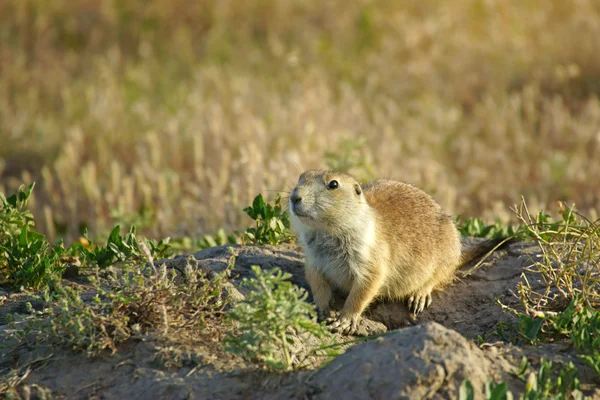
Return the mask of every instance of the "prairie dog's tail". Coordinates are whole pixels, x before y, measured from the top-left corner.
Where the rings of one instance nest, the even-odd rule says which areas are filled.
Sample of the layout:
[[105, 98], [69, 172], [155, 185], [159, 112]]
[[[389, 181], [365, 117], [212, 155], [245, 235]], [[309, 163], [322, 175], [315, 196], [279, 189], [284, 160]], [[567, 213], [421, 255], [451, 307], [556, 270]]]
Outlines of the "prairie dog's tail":
[[493, 252], [504, 248], [515, 241], [513, 238], [505, 238], [501, 239], [490, 239], [480, 243], [470, 248], [463, 251], [460, 258], [460, 262], [458, 268], [459, 269], [463, 268], [468, 265], [489, 255]]

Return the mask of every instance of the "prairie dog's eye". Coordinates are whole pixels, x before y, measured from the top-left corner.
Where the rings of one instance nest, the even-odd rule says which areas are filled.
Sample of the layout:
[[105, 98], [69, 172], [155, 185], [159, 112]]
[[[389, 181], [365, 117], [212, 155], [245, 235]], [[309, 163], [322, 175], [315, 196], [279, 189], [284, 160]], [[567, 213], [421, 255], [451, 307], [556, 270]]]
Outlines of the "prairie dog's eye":
[[338, 181], [334, 180], [333, 180], [329, 182], [328, 187], [330, 189], [337, 189], [339, 185]]

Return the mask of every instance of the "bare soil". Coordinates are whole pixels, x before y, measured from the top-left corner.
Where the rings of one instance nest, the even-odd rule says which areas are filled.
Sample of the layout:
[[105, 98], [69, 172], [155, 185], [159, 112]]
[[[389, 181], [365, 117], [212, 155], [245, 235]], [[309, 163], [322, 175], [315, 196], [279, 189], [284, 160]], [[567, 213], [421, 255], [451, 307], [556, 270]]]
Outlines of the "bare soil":
[[[490, 379], [506, 382], [515, 395], [524, 391], [523, 383], [515, 375], [523, 356], [527, 357], [534, 369], [542, 356], [558, 362], [572, 361], [578, 368], [585, 393], [600, 398], [598, 376], [578, 359], [573, 349], [560, 343], [534, 347], [507, 343], [496, 332], [500, 322], [514, 323], [510, 313], [504, 311], [500, 304], [519, 306], [513, 293], [524, 272], [535, 285], [537, 276], [525, 270], [538, 250], [533, 244], [516, 243], [493, 255], [471, 275], [462, 277], [445, 290], [435, 293], [432, 305], [415, 319], [408, 312], [404, 303], [376, 303], [368, 309], [362, 326], [364, 335], [389, 332], [384, 336], [351, 346], [341, 355], [326, 365], [287, 374], [266, 373], [257, 366], [221, 351], [219, 334], [208, 334], [182, 338], [157, 339], [149, 335], [130, 340], [123, 344], [114, 355], [107, 353], [93, 358], [64, 348], [44, 346], [17, 346], [6, 338], [11, 326], [7, 322], [7, 314], [26, 314], [29, 297], [0, 289], [0, 373], [23, 378], [12, 380], [17, 384], [3, 395], [9, 398], [58, 398], [81, 399], [97, 398], [158, 399], [367, 399], [456, 399], [462, 380], [470, 379], [478, 398], [482, 398], [486, 382]], [[231, 246], [238, 254], [229, 289], [235, 299], [248, 292], [241, 284], [243, 278], [252, 276], [251, 265], [267, 268], [278, 267], [291, 274], [293, 283], [310, 290], [303, 276], [303, 258], [301, 249], [295, 245], [276, 246]], [[192, 254], [201, 267], [217, 272], [224, 270], [231, 254], [228, 246], [219, 246]], [[185, 256], [163, 261], [172, 269], [185, 265]], [[43, 302], [33, 301], [33, 309], [43, 307]], [[479, 347], [478, 337], [487, 342]], [[338, 336], [340, 342], [350, 338]]]

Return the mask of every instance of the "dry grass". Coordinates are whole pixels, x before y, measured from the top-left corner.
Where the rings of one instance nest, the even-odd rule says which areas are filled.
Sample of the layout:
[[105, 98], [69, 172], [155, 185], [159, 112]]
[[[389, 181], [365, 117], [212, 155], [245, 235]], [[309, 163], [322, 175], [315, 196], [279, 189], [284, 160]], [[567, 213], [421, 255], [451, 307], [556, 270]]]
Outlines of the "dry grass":
[[148, 235], [189, 234], [248, 226], [242, 209], [259, 192], [288, 189], [296, 180], [298, 169], [325, 166], [324, 153], [337, 150], [345, 141], [365, 137], [362, 156], [378, 175], [412, 181], [433, 193], [451, 213], [492, 218], [515, 219], [508, 207], [525, 195], [532, 209], [549, 209], [556, 199], [575, 204], [593, 219], [600, 204], [600, 78], [600, 3], [594, 0], [505, 2], [496, 0], [358, 2], [295, 0], [284, 2], [253, 0], [242, 2], [163, 0], [44, 2], [32, 0], [9, 0], [0, 2], [0, 191], [12, 191], [21, 183], [38, 182], [32, 208], [42, 230], [52, 237], [64, 234], [72, 238], [84, 221], [94, 233], [108, 230], [116, 220], [135, 223]]

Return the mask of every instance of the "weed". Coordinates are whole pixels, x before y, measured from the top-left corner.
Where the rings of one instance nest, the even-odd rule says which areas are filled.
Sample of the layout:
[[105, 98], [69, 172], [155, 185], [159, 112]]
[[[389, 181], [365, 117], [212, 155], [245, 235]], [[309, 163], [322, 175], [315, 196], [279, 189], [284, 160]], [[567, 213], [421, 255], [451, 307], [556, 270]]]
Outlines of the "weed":
[[148, 244], [151, 253], [153, 257], [164, 258], [170, 254], [170, 239], [166, 238], [159, 241], [148, 239], [143, 241], [136, 238], [136, 229], [133, 225], [125, 236], [121, 236], [121, 227], [118, 225], [113, 228], [108, 238], [105, 246], [96, 246], [87, 236], [85, 232], [83, 236], [87, 245], [76, 243], [70, 248], [70, 253], [81, 257], [83, 263], [91, 267], [95, 266], [101, 269], [104, 269], [117, 263], [126, 263], [131, 265], [138, 264], [144, 261], [146, 256], [142, 250], [141, 243], [144, 242]]
[[526, 279], [518, 288], [522, 302], [527, 311], [540, 311], [563, 307], [576, 296], [580, 296], [582, 301], [594, 307], [600, 305], [600, 220], [591, 221], [582, 215], [576, 210], [561, 203], [561, 221], [553, 221], [549, 219], [540, 222], [540, 218], [533, 219], [530, 215], [524, 200], [515, 210], [519, 219], [524, 222], [524, 228], [529, 236], [534, 238], [540, 249], [541, 257], [532, 260], [532, 266], [528, 269], [540, 278], [539, 282], [545, 284], [541, 290], [533, 290], [531, 284]]
[[27, 208], [27, 204], [36, 183], [32, 183], [26, 190], [22, 184], [17, 193], [7, 198], [0, 192], [0, 200], [1, 204], [0, 215], [0, 279], [7, 279], [13, 285], [36, 289], [52, 284], [60, 278], [65, 266], [62, 257], [66, 253], [61, 240], [52, 246], [47, 242], [45, 236], [33, 230], [35, 225], [33, 216]]
[[170, 253], [169, 238], [157, 241], [149, 239], [141, 240], [136, 238], [136, 228], [132, 226], [126, 236], [121, 236], [119, 225], [113, 228], [107, 240], [106, 246], [97, 246], [87, 236], [87, 230], [79, 240], [66, 249], [61, 239], [50, 245], [45, 236], [34, 230], [35, 225], [33, 216], [27, 208], [27, 202], [36, 183], [32, 183], [26, 190], [22, 185], [17, 193], [7, 198], [0, 192], [1, 207], [0, 211], [0, 277], [8, 280], [10, 284], [28, 289], [40, 289], [54, 286], [60, 279], [68, 263], [77, 260], [85, 267], [104, 269], [117, 263], [133, 265], [142, 262], [146, 258], [141, 249], [142, 242], [147, 245], [153, 257], [167, 257]]
[[30, 197], [35, 184], [33, 183], [25, 189], [25, 185], [21, 185], [16, 193], [7, 198], [4, 193], [0, 192], [0, 244], [4, 243], [11, 238], [19, 235], [25, 227], [34, 226], [34, 219], [32, 214], [27, 208], [27, 203]]
[[221, 227], [215, 234], [206, 234], [199, 238], [192, 238], [188, 237], [180, 238], [173, 242], [173, 247], [182, 250], [188, 250], [192, 249], [196, 250], [200, 249], [200, 250], [212, 247], [233, 244], [240, 244], [242, 241], [241, 235], [237, 232], [227, 234]]
[[556, 220], [540, 212], [534, 217], [530, 214], [524, 199], [521, 204], [513, 208], [517, 216], [523, 223], [521, 230], [526, 236], [534, 240], [540, 250], [540, 254], [531, 257], [531, 265], [522, 276], [517, 288], [521, 309], [503, 306], [515, 315], [517, 321], [515, 329], [520, 339], [532, 343], [543, 341], [568, 340], [573, 344], [582, 359], [600, 375], [600, 312], [598, 308], [600, 304], [600, 220], [592, 221], [581, 214], [574, 207], [568, 207], [563, 203], [559, 203], [560, 218]]
[[[562, 221], [554, 221], [547, 217], [532, 218], [524, 201], [515, 209], [516, 214], [524, 223], [523, 228], [527, 235], [535, 240], [541, 252], [540, 256], [531, 258], [532, 265], [526, 270], [531, 273], [524, 276], [518, 287], [519, 297], [526, 315], [530, 316], [532, 322], [535, 317], [542, 317], [566, 310], [569, 317], [575, 316], [572, 310], [596, 309], [600, 304], [600, 220], [592, 222], [580, 214], [573, 208], [561, 204]], [[579, 306], [570, 309], [566, 307], [576, 298]]]
[[215, 234], [206, 234], [200, 238], [194, 238], [186, 237], [175, 240], [173, 244], [174, 248], [181, 251], [190, 250], [205, 249], [211, 247], [232, 244], [239, 244], [247, 242], [257, 244], [270, 244], [275, 245], [291, 241], [294, 237], [290, 227], [289, 216], [287, 212], [283, 210], [279, 194], [272, 204], [265, 201], [261, 193], [254, 198], [252, 205], [244, 208], [243, 210], [251, 219], [255, 221], [255, 226], [247, 228], [243, 233], [235, 232], [227, 234], [221, 227]]
[[268, 244], [275, 245], [291, 241], [294, 237], [290, 227], [289, 215], [283, 208], [281, 204], [281, 196], [278, 195], [273, 204], [265, 202], [262, 195], [258, 194], [254, 199], [252, 205], [243, 209], [255, 222], [255, 226], [247, 229], [243, 235], [245, 240], [257, 244]]
[[221, 227], [214, 235], [204, 235], [198, 243], [198, 248], [203, 249], [211, 247], [232, 244], [238, 244], [241, 242], [240, 235], [236, 233], [231, 234], [227, 234]]
[[513, 237], [520, 233], [519, 227], [511, 226], [503, 224], [499, 219], [493, 224], [489, 225], [479, 218], [469, 218], [462, 222], [458, 216], [456, 222], [460, 233], [464, 236], [493, 239]]
[[101, 281], [93, 279], [92, 284], [95, 293], [90, 301], [83, 301], [81, 289], [65, 285], [58, 285], [51, 297], [47, 291], [44, 300], [57, 299], [42, 315], [29, 322], [24, 329], [19, 330], [14, 334], [24, 340], [26, 336], [23, 332], [35, 332], [37, 340], [55, 345], [61, 345], [92, 356], [104, 350], [117, 351], [117, 346], [128, 339], [146, 334], [162, 337], [172, 336], [187, 331], [201, 332], [205, 327], [207, 318], [214, 320], [220, 315], [227, 300], [222, 289], [228, 270], [210, 279], [193, 259], [189, 259], [181, 277], [174, 269], [168, 269], [164, 264], [158, 267], [153, 264], [145, 269], [125, 267]]
[[325, 326], [317, 322], [313, 306], [306, 302], [307, 292], [288, 281], [291, 275], [276, 268], [266, 271], [256, 266], [252, 266], [256, 278], [249, 279], [245, 278], [243, 284], [251, 289], [246, 298], [235, 305], [227, 314], [227, 318], [237, 326], [237, 333], [228, 333], [224, 342], [226, 351], [248, 359], [258, 361], [271, 370], [286, 371], [302, 367], [306, 359], [299, 356], [301, 352], [296, 345], [297, 340], [304, 342], [311, 337], [324, 347], [315, 346], [310, 355], [332, 357], [340, 353], [333, 348], [329, 347], [332, 336]]
[[542, 358], [540, 361], [540, 367], [537, 373], [532, 372], [527, 376], [525, 392], [525, 398], [528, 400], [538, 400], [550, 398], [559, 399], [583, 398], [582, 394], [579, 389], [580, 382], [577, 378], [578, 372], [574, 365], [570, 363], [564, 366], [557, 374], [552, 362]]
[[[519, 371], [518, 377], [526, 383], [524, 392], [518, 398], [522, 400], [541, 400], [550, 398], [558, 400], [576, 399], [574, 400], [585, 399], [580, 389], [580, 383], [577, 377], [578, 371], [572, 363], [567, 364], [557, 372], [555, 367], [552, 362], [543, 358], [540, 361], [540, 366], [538, 370], [534, 372], [526, 373], [530, 365], [526, 358], [524, 358]], [[511, 400], [515, 396], [509, 391], [506, 382], [496, 382], [489, 380], [485, 387], [485, 398], [489, 400]], [[475, 400], [474, 390], [469, 380], [464, 380], [460, 386], [458, 396], [459, 400]]]
[[486, 396], [488, 400], [512, 400], [513, 397], [511, 392], [508, 391], [508, 387], [506, 383], [495, 383], [491, 381], [486, 384]]
[[568, 337], [580, 354], [579, 355], [583, 360], [593, 368], [596, 373], [600, 376], [600, 311], [593, 309], [582, 302], [579, 298], [575, 298], [569, 304], [565, 310], [556, 314], [551, 313], [545, 318], [548, 324], [551, 332]]

